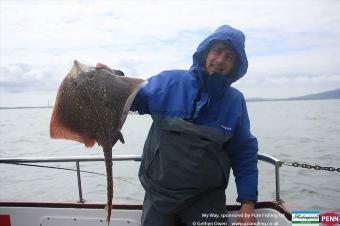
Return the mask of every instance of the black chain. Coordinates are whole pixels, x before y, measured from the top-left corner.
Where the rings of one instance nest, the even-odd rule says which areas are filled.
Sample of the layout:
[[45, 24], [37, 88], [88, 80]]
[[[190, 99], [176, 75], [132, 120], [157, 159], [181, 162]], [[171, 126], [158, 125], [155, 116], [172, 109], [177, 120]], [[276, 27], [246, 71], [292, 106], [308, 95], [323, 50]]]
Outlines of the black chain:
[[333, 172], [340, 172], [340, 168], [330, 167], [325, 167], [317, 165], [312, 165], [303, 163], [293, 162], [283, 162], [283, 166], [284, 165], [295, 167], [299, 167], [307, 169], [322, 170]]

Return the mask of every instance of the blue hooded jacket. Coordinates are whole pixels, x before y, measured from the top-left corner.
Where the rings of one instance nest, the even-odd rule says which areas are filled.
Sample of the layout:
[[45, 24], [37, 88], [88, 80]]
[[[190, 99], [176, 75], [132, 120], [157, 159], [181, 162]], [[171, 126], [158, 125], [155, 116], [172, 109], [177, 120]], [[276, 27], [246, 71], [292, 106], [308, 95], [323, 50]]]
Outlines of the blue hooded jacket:
[[[257, 165], [257, 154], [258, 148], [257, 139], [251, 134], [249, 120], [245, 100], [241, 92], [229, 85], [241, 78], [247, 71], [248, 63], [244, 45], [245, 37], [242, 32], [227, 25], [223, 25], [201, 42], [193, 56], [193, 64], [189, 70], [172, 70], [164, 71], [159, 74], [148, 79], [148, 83], [140, 89], [131, 107], [131, 111], [137, 111], [141, 114], [161, 114], [168, 117], [174, 117], [186, 119], [196, 124], [217, 128], [227, 135], [232, 135], [231, 139], [225, 147], [230, 157], [237, 187], [238, 196], [237, 201], [248, 200], [257, 201], [258, 172]], [[238, 59], [233, 71], [229, 75], [225, 76], [217, 73], [208, 76], [205, 67], [205, 58], [209, 49], [215, 41], [223, 41], [228, 43], [235, 50], [238, 55]]]

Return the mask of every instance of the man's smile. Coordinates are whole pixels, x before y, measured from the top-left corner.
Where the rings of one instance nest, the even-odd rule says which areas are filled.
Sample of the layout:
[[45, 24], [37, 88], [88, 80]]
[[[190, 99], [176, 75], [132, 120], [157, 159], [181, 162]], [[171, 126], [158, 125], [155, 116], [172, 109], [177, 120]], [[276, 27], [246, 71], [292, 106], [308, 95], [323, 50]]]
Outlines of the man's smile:
[[217, 65], [211, 65], [212, 70], [216, 72], [221, 72], [223, 70], [221, 66]]

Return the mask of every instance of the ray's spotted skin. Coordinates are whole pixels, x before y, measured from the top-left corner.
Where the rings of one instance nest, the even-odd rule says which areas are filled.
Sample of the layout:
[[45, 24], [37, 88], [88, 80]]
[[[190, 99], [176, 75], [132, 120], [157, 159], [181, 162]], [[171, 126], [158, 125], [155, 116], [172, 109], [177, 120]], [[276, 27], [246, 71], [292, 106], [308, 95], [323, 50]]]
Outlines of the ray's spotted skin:
[[85, 144], [86, 147], [92, 147], [96, 142], [102, 146], [104, 153], [107, 177], [107, 202], [106, 209], [108, 213], [106, 222], [110, 222], [113, 194], [112, 165], [112, 148], [119, 139], [124, 144], [124, 139], [121, 130], [124, 123], [133, 100], [144, 81], [140, 79], [119, 76], [114, 74], [114, 70], [100, 69], [86, 66], [74, 60], [74, 65], [62, 82], [59, 88], [52, 115], [50, 125], [50, 137], [57, 139], [65, 139], [77, 141]]

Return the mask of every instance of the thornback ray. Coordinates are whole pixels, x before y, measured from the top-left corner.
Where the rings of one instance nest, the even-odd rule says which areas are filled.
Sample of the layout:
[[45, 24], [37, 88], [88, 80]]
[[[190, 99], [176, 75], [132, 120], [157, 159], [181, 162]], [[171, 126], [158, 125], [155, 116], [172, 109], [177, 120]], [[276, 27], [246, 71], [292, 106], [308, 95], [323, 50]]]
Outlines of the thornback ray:
[[58, 90], [56, 99], [50, 122], [50, 137], [56, 139], [64, 139], [76, 141], [84, 143], [86, 147], [92, 147], [96, 143], [102, 146], [104, 154], [107, 177], [107, 202], [106, 206], [107, 214], [107, 222], [110, 222], [113, 194], [112, 165], [112, 148], [119, 139], [124, 144], [124, 139], [121, 130], [133, 101], [138, 91], [145, 81], [137, 78], [118, 76], [107, 70], [87, 66], [75, 60], [72, 68], [62, 82]]

